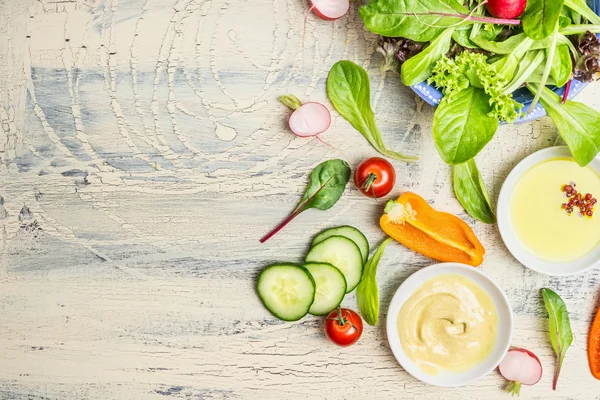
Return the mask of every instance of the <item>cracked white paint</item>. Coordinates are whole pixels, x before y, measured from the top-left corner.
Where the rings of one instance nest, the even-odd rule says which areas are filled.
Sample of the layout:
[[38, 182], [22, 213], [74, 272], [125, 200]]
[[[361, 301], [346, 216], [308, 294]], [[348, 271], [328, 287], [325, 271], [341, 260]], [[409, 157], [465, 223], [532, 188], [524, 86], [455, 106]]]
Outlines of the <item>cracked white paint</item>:
[[[0, 399], [27, 398], [71, 399], [372, 398], [505, 398], [502, 379], [495, 373], [463, 389], [439, 389], [416, 382], [398, 366], [385, 343], [384, 317], [377, 328], [367, 327], [359, 344], [344, 350], [327, 344], [321, 332], [321, 318], [308, 317], [297, 323], [281, 323], [263, 309], [253, 289], [259, 268], [275, 260], [301, 262], [310, 238], [323, 228], [349, 223], [363, 230], [374, 246], [384, 237], [376, 222], [382, 204], [363, 197], [350, 185], [337, 205], [328, 211], [308, 210], [264, 246], [257, 240], [291, 211], [301, 195], [310, 169], [326, 158], [343, 157], [355, 166], [362, 158], [376, 154], [358, 132], [334, 112], [331, 128], [322, 136], [331, 148], [316, 140], [297, 138], [285, 128], [289, 113], [276, 99], [287, 93], [329, 105], [324, 82], [330, 66], [339, 59], [351, 59], [368, 69], [377, 121], [390, 148], [421, 155], [417, 166], [394, 162], [399, 177], [396, 192], [415, 190], [441, 209], [462, 215], [474, 228], [488, 250], [483, 269], [505, 289], [517, 316], [514, 344], [534, 350], [544, 363], [545, 376], [537, 386], [523, 389], [523, 397], [558, 399], [598, 399], [600, 385], [587, 371], [585, 341], [593, 310], [600, 299], [600, 272], [556, 280], [527, 271], [508, 254], [495, 228], [477, 223], [464, 214], [449, 185], [449, 169], [439, 159], [430, 136], [432, 109], [414, 98], [395, 75], [381, 75], [373, 49], [375, 38], [363, 29], [354, 5], [347, 17], [330, 23], [310, 15], [302, 49], [302, 21], [309, 6], [300, 1], [160, 0], [20, 0], [0, 2], [0, 125]], [[511, 167], [527, 154], [554, 143], [557, 134], [549, 119], [503, 128], [477, 160], [494, 199]], [[566, 358], [557, 393], [550, 390], [553, 357], [537, 289], [544, 286], [555, 288], [568, 302], [576, 339]], [[414, 271], [432, 262], [397, 245], [388, 247], [378, 274], [383, 312], [399, 284]], [[597, 85], [584, 90], [580, 98], [600, 110]], [[356, 308], [353, 294], [343, 304]]]

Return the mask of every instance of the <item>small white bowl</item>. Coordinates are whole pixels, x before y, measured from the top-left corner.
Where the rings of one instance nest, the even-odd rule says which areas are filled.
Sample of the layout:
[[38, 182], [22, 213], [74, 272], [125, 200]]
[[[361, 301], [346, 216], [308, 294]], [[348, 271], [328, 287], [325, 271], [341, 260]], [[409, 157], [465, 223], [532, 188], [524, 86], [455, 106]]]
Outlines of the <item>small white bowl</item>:
[[[442, 263], [423, 268], [412, 275], [402, 283], [393, 297], [388, 310], [386, 326], [388, 341], [395, 357], [404, 369], [415, 378], [432, 385], [448, 387], [464, 386], [477, 380], [487, 375], [497, 367], [507, 353], [511, 342], [513, 330], [513, 322], [512, 309], [505, 294], [501, 288], [486, 275], [474, 267], [458, 263]], [[446, 274], [459, 274], [477, 283], [492, 299], [498, 313], [498, 327], [495, 346], [491, 354], [483, 361], [464, 372], [439, 372], [435, 375], [430, 375], [422, 371], [404, 352], [397, 329], [397, 317], [402, 306], [411, 296], [417, 290], [427, 281], [437, 276]]]
[[[544, 161], [561, 157], [573, 158], [566, 145], [540, 150], [523, 159], [510, 173], [504, 182], [499, 195], [497, 210], [498, 227], [503, 241], [510, 252], [519, 262], [528, 268], [543, 274], [557, 276], [562, 276], [579, 274], [596, 266], [600, 265], [600, 245], [596, 246], [593, 250], [581, 258], [568, 262], [554, 263], [540, 259], [530, 252], [522, 243], [514, 231], [510, 215], [510, 198], [515, 186], [524, 173], [534, 166]], [[596, 157], [588, 166], [600, 175], [600, 158]]]

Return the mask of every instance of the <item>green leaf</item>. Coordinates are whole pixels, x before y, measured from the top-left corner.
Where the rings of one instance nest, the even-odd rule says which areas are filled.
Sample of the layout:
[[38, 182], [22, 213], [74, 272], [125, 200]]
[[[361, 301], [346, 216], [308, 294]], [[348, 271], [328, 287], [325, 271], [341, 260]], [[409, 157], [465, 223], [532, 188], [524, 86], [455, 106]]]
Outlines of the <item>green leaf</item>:
[[367, 262], [364, 267], [363, 274], [360, 282], [356, 290], [356, 296], [358, 307], [363, 318], [368, 324], [373, 326], [377, 324], [379, 312], [379, 301], [378, 288], [376, 278], [377, 267], [384, 253], [385, 247], [394, 240], [391, 238], [387, 238], [377, 249], [371, 258]]
[[454, 28], [448, 28], [427, 47], [421, 52], [405, 61], [402, 65], [401, 70], [401, 75], [403, 83], [407, 86], [412, 86], [424, 81], [430, 76], [434, 66], [449, 50], [451, 45]]
[[585, 0], [565, 0], [564, 3], [565, 6], [575, 11], [593, 24], [600, 25], [600, 18], [587, 4]]
[[513, 80], [501, 91], [506, 94], [512, 93], [523, 85], [542, 63], [546, 58], [544, 50], [535, 50], [527, 52], [525, 57], [519, 65], [517, 73], [514, 75]]
[[522, 36], [518, 44], [511, 52], [495, 62], [493, 64], [500, 75], [509, 81], [513, 79], [516, 72], [521, 62], [525, 55], [531, 48], [535, 41], [527, 36]]
[[435, 111], [432, 129], [435, 144], [438, 151], [444, 161], [450, 164], [459, 164], [467, 161], [474, 157], [493, 137], [498, 127], [498, 119], [487, 115], [493, 110], [489, 103], [490, 97], [483, 90], [470, 87], [457, 93], [450, 101], [445, 97]]
[[[554, 31], [552, 35], [552, 42], [547, 52], [546, 59], [546, 63], [540, 81], [540, 87], [545, 88], [548, 83], [547, 83], [552, 68], [557, 46], [556, 46], [558, 35], [558, 23], [556, 23]], [[531, 112], [537, 104], [542, 93], [542, 90], [538, 90], [529, 106], [528, 112]]]
[[527, 0], [527, 6], [522, 18], [522, 26], [525, 33], [532, 39], [541, 40], [551, 35], [557, 25], [565, 0]]
[[[463, 18], [434, 15], [417, 15], [426, 14], [432, 11], [453, 14], [459, 13], [467, 15], [470, 11], [454, 0], [373, 0], [367, 5], [360, 7], [359, 14], [368, 30], [379, 35], [391, 37], [403, 37], [419, 42], [428, 42], [439, 36], [448, 26], [461, 22]], [[472, 21], [464, 21], [465, 25]]]
[[556, 390], [557, 383], [561, 368], [567, 351], [573, 340], [573, 336], [568, 313], [566, 305], [559, 295], [547, 288], [543, 288], [541, 291], [545, 307], [549, 315], [549, 328], [550, 340], [557, 357], [557, 364], [554, 375], [553, 384], [553, 390]]
[[475, 218], [487, 224], [492, 224], [496, 222], [496, 218], [491, 206], [490, 197], [473, 158], [465, 163], [454, 165], [453, 170], [453, 185], [456, 197], [468, 213]]
[[338, 112], [356, 129], [361, 133], [378, 152], [388, 157], [409, 162], [415, 162], [419, 157], [401, 154], [387, 149], [383, 141], [381, 133], [376, 124], [375, 117], [370, 104], [370, 84], [368, 75], [363, 68], [350, 61], [342, 60], [333, 65], [329, 73], [327, 81], [327, 93], [330, 100]]
[[[542, 92], [540, 100], [548, 115], [553, 121], [557, 128], [559, 133], [569, 148], [575, 160], [580, 166], [584, 166], [594, 159], [600, 151], [600, 113], [582, 103], [569, 100], [565, 103], [561, 105], [561, 98], [549, 89], [545, 87]], [[539, 85], [535, 84], [528, 84], [527, 86], [530, 91], [535, 92], [539, 90]]]
[[452, 36], [453, 40], [461, 46], [468, 48], [478, 48], [470, 39], [471, 30], [472, 26], [463, 27], [457, 28], [454, 32]]
[[308, 185], [296, 211], [303, 211], [310, 208], [316, 208], [322, 210], [326, 210], [332, 207], [340, 198], [351, 175], [351, 170], [348, 164], [344, 160], [335, 159], [326, 161], [320, 164], [311, 172]]
[[[572, 62], [570, 53], [568, 45], [560, 45], [556, 47], [556, 52], [552, 60], [552, 65], [550, 73], [554, 81], [556, 86], [561, 87], [565, 85], [570, 78], [572, 70]], [[549, 55], [547, 55], [547, 59], [550, 59]], [[549, 53], [549, 50], [546, 50], [546, 53]]]
[[[495, 54], [507, 55], [516, 51], [519, 45], [523, 42], [525, 38], [529, 38], [523, 33], [515, 35], [503, 41], [494, 41], [486, 39], [483, 35], [479, 35], [471, 39], [474, 44], [485, 50]], [[525, 50], [525, 51], [534, 50], [546, 49], [551, 45], [552, 37], [548, 37], [541, 40], [531, 41]], [[571, 42], [565, 35], [561, 33], [557, 39], [559, 44], [572, 45]], [[582, 34], [587, 30], [583, 30]]]

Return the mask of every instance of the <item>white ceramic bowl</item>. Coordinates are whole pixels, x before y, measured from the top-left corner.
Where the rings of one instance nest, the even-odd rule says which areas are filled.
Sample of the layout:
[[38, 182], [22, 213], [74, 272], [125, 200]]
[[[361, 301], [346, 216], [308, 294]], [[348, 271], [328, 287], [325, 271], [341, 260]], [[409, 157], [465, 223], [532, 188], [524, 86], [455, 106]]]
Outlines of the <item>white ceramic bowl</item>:
[[[423, 268], [404, 281], [393, 296], [387, 315], [387, 335], [390, 346], [394, 355], [403, 368], [414, 377], [428, 384], [447, 387], [464, 386], [481, 378], [493, 371], [503, 359], [509, 348], [512, 339], [513, 325], [512, 309], [502, 289], [486, 275], [474, 267], [458, 263], [443, 263]], [[493, 351], [487, 358], [467, 371], [458, 373], [452, 372], [440, 372], [435, 375], [430, 375], [422, 371], [405, 353], [402, 347], [397, 329], [397, 318], [402, 305], [408, 300], [411, 295], [427, 281], [437, 276], [445, 274], [459, 274], [475, 282], [489, 294], [497, 310], [498, 318], [498, 327], [496, 341]]]
[[[498, 227], [502, 238], [507, 248], [520, 263], [533, 270], [544, 274], [558, 276], [579, 274], [600, 264], [600, 245], [581, 258], [570, 262], [555, 263], [539, 259], [526, 248], [519, 239], [514, 230], [510, 215], [510, 198], [516, 184], [526, 171], [543, 161], [560, 157], [572, 158], [567, 146], [559, 146], [540, 150], [523, 159], [510, 173], [503, 184], [498, 200], [497, 211]], [[588, 166], [600, 174], [600, 158], [596, 157]]]

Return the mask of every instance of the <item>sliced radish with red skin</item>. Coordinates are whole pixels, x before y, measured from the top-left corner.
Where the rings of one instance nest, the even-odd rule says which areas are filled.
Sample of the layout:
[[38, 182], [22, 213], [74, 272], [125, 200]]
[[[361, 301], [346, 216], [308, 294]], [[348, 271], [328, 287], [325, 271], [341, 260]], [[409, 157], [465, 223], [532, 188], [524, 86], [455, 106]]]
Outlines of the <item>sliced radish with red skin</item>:
[[331, 123], [331, 117], [330, 112], [327, 107], [322, 104], [313, 102], [303, 104], [293, 112], [288, 121], [289, 126], [293, 133], [301, 137], [307, 137], [316, 136], [326, 131], [329, 127]]
[[504, 378], [511, 381], [505, 391], [513, 394], [520, 395], [520, 391], [521, 385], [525, 385], [529, 386], [537, 384], [542, 376], [543, 371], [541, 363], [538, 357], [533, 353], [528, 350], [521, 348], [512, 348], [507, 353], [505, 357], [499, 366], [499, 371]]
[[344, 16], [348, 11], [350, 7], [350, 4], [349, 0], [311, 0], [312, 7], [311, 8], [318, 17], [324, 20], [333, 21], [331, 20], [336, 20]]

